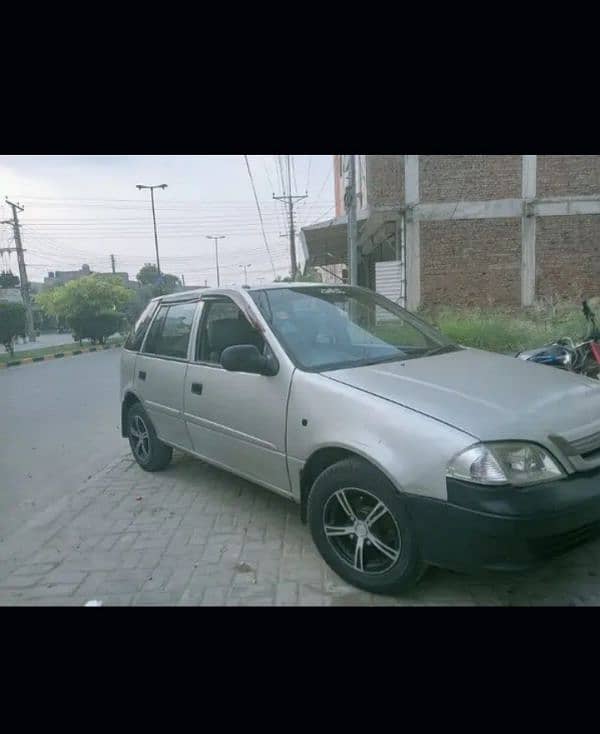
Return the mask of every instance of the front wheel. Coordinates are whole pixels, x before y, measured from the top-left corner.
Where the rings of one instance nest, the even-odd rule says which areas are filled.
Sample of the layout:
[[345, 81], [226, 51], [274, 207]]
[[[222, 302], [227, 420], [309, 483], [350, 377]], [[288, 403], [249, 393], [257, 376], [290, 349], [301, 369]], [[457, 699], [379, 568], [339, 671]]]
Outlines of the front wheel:
[[425, 571], [412, 523], [398, 492], [385, 476], [363, 460], [352, 458], [343, 460], [325, 470], [315, 481], [308, 500], [308, 522], [314, 542], [326, 562], [338, 575], [349, 583], [366, 591], [383, 594], [397, 594], [407, 591], [417, 583]]
[[146, 471], [151, 472], [163, 470], [170, 463], [172, 456], [172, 448], [168, 446], [158, 439], [153, 425], [145, 410], [140, 403], [134, 403], [129, 410], [127, 421], [129, 442], [132, 453], [139, 466]]

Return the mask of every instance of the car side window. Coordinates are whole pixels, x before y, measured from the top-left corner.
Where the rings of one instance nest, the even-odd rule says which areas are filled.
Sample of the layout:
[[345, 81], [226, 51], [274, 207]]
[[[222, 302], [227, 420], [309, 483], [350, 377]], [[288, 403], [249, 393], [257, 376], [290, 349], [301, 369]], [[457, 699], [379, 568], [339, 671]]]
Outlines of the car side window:
[[129, 335], [124, 345], [125, 350], [139, 351], [145, 335], [153, 315], [157, 307], [157, 302], [150, 302], [139, 317]]
[[150, 329], [143, 353], [181, 359], [187, 359], [188, 345], [194, 316], [197, 306], [196, 302], [160, 306], [160, 310]]
[[235, 303], [228, 299], [208, 301], [204, 305], [205, 310], [198, 335], [196, 350], [196, 361], [219, 365], [221, 361], [221, 355], [226, 347], [251, 344], [256, 346], [262, 354], [266, 346], [263, 337], [250, 323]]

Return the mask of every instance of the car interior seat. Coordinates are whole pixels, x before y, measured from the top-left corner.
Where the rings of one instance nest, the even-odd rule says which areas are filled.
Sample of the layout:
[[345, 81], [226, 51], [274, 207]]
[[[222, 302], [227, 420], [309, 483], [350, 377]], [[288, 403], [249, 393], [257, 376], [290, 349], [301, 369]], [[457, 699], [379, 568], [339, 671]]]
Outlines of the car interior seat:
[[260, 334], [250, 325], [246, 319], [240, 318], [238, 319], [221, 319], [213, 321], [208, 325], [208, 345], [209, 361], [213, 363], [220, 363], [223, 350], [231, 346], [251, 344], [261, 350], [263, 345], [263, 340]]

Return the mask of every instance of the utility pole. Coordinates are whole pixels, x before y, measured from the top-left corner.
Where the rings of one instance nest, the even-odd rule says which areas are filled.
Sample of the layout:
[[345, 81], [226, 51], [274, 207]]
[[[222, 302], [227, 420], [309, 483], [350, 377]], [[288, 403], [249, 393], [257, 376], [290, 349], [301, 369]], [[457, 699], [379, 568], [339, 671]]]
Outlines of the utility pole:
[[248, 265], [240, 265], [238, 266], [244, 270], [244, 277], [245, 285], [249, 284], [248, 283], [247, 278], [247, 269], [253, 266], [250, 264], [246, 264]]
[[114, 274], [116, 273], [115, 258], [114, 254], [110, 254], [112, 273]]
[[165, 189], [169, 186], [166, 183], [161, 185], [150, 186], [144, 185], [135, 185], [138, 190], [146, 189], [150, 189], [151, 193], [152, 211], [153, 215], [154, 233], [155, 242], [156, 258], [157, 267], [158, 275], [161, 276], [160, 262], [159, 257], [158, 242], [156, 220], [155, 208], [154, 199], [154, 192], [153, 194], [155, 188]]
[[185, 278], [183, 274], [181, 276], [181, 281], [184, 288], [185, 286]]
[[347, 216], [347, 258], [348, 278], [350, 285], [354, 286], [358, 285], [358, 244], [356, 193], [356, 178], [355, 155], [349, 155], [349, 176], [344, 199]]
[[287, 159], [288, 187], [288, 196], [275, 196], [273, 193], [273, 198], [280, 201], [287, 201], [288, 207], [289, 224], [290, 228], [289, 232], [290, 248], [291, 276], [294, 281], [297, 273], [297, 263], [295, 241], [294, 214], [293, 211], [294, 202], [307, 198], [307, 194], [303, 196], [293, 196], [291, 193], [291, 170], [290, 157], [288, 154]]
[[217, 287], [220, 287], [219, 258], [218, 253], [218, 240], [226, 238], [226, 236], [207, 236], [207, 238], [215, 241], [216, 268], [217, 278]]
[[29, 286], [24, 258], [24, 250], [23, 250], [17, 211], [23, 212], [25, 209], [18, 204], [11, 203], [6, 197], [6, 203], [12, 208], [13, 214], [13, 219], [2, 222], [2, 224], [9, 224], [13, 226], [15, 244], [15, 248], [17, 255], [19, 270], [21, 294], [26, 313], [26, 330], [28, 338], [30, 342], [36, 342], [33, 320], [33, 316], [30, 297]]

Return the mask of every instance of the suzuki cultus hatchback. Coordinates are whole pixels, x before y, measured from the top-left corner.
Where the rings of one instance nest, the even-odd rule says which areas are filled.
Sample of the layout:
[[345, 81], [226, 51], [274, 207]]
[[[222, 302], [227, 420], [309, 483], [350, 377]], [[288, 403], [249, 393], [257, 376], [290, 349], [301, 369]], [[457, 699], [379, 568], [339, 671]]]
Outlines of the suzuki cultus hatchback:
[[379, 295], [361, 288], [318, 284], [275, 284], [271, 286], [178, 293], [153, 300], [138, 320], [122, 351], [122, 430], [139, 465], [148, 472], [166, 468], [175, 447], [296, 501], [320, 553], [334, 571], [354, 586], [376, 593], [399, 593], [417, 582], [428, 564], [459, 570], [526, 568], [600, 533], [600, 382], [571, 373], [453, 344], [422, 320]]

